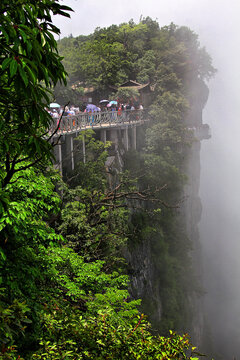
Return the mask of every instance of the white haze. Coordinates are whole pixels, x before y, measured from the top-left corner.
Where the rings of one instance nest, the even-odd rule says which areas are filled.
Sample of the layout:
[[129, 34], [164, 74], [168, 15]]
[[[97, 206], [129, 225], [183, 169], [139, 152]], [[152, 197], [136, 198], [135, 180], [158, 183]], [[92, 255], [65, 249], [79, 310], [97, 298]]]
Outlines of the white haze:
[[213, 59], [213, 64], [218, 70], [216, 77], [210, 83], [210, 97], [204, 112], [203, 123], [209, 123], [212, 129], [212, 140], [202, 141], [201, 164], [202, 169], [200, 193], [203, 207], [202, 220], [200, 226], [200, 231], [205, 261], [204, 269], [208, 294], [206, 298], [207, 315], [209, 323], [212, 327], [214, 344], [219, 348], [219, 358], [226, 360], [231, 359], [235, 356], [240, 359], [240, 256], [240, 148], [240, 69], [240, 42], [239, 35], [240, 11], [240, 0], [122, 0], [117, 2], [110, 0], [64, 0], [65, 4], [71, 6], [75, 11], [71, 20], [56, 19], [55, 23], [62, 29], [62, 37], [70, 34], [74, 36], [92, 33], [96, 27], [104, 27], [129, 21], [132, 17], [135, 22], [139, 21], [141, 15], [150, 17], [159, 22], [160, 26], [168, 25], [172, 22], [178, 25], [187, 25], [198, 34], [201, 45], [206, 47]]

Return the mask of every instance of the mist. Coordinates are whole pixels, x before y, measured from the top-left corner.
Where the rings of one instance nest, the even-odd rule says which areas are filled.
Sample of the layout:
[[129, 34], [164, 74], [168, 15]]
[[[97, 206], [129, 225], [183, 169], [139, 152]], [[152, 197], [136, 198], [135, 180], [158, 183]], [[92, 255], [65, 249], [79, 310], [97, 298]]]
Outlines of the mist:
[[[218, 359], [240, 359], [240, 348], [239, 344], [240, 334], [240, 289], [239, 285], [240, 273], [239, 255], [240, 251], [240, 224], [239, 220], [240, 198], [239, 186], [240, 182], [240, 171], [239, 166], [240, 160], [239, 145], [240, 123], [239, 95], [240, 79], [238, 59], [239, 59], [239, 42], [237, 32], [237, 22], [234, 23], [234, 16], [231, 16], [231, 25], [222, 27], [221, 34], [221, 44], [218, 38], [214, 44], [214, 37], [208, 40], [212, 55], [215, 65], [218, 69], [218, 73], [215, 78], [210, 84], [210, 97], [204, 113], [204, 121], [210, 124], [212, 131], [212, 139], [202, 143], [201, 160], [201, 182], [200, 195], [203, 207], [202, 219], [200, 225], [200, 235], [203, 248], [204, 270], [204, 283], [207, 293], [205, 297], [205, 314], [211, 330], [211, 338], [213, 349], [219, 354]], [[231, 9], [232, 13], [240, 9], [238, 5]]]
[[210, 89], [210, 96], [203, 114], [203, 123], [207, 123], [211, 126], [212, 139], [202, 141], [201, 154], [201, 171], [200, 194], [203, 209], [200, 227], [200, 236], [203, 254], [203, 274], [206, 293], [204, 300], [204, 310], [206, 319], [210, 329], [210, 342], [218, 356], [214, 359], [240, 359], [240, 285], [240, 223], [239, 219], [240, 205], [240, 152], [239, 148], [240, 138], [240, 72], [239, 68], [240, 46], [238, 31], [239, 25], [240, 3], [236, 0], [211, 1], [201, 0], [147, 0], [123, 0], [113, 6], [111, 0], [103, 0], [99, 2], [95, 0], [64, 0], [65, 4], [71, 6], [75, 11], [71, 20], [56, 20], [56, 25], [62, 29], [61, 38], [70, 34], [74, 36], [92, 33], [96, 27], [104, 27], [129, 21], [132, 17], [135, 22], [139, 21], [141, 15], [149, 16], [158, 21], [160, 26], [168, 25], [172, 22], [180, 26], [184, 25], [188, 26], [199, 35], [200, 44], [205, 47], [213, 60], [213, 65], [218, 71], [215, 77], [208, 85]]

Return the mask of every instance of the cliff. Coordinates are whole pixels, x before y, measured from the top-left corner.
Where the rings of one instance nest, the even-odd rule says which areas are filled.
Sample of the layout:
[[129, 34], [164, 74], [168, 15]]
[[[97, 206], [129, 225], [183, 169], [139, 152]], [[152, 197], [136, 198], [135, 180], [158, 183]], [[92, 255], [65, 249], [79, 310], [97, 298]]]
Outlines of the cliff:
[[[208, 97], [208, 89], [202, 80], [191, 81], [190, 97], [190, 109], [185, 118], [186, 125], [193, 133], [193, 139], [191, 146], [187, 146], [180, 150], [182, 161], [181, 168], [187, 178], [180, 191], [182, 200], [171, 216], [170, 225], [166, 224], [169, 220], [169, 210], [162, 209], [162, 218], [158, 220], [162, 225], [157, 227], [154, 219], [146, 221], [145, 216], [134, 213], [131, 220], [141, 227], [142, 234], [135, 239], [134, 243], [130, 243], [126, 256], [129, 265], [131, 277], [131, 291], [133, 298], [142, 298], [142, 309], [148, 316], [155, 330], [165, 333], [170, 328], [189, 332], [195, 344], [200, 345], [202, 340], [203, 325], [202, 308], [203, 290], [201, 285], [202, 281], [202, 270], [201, 247], [199, 241], [198, 224], [201, 218], [202, 205], [199, 196], [200, 168], [200, 159], [201, 141], [210, 137], [208, 124], [203, 125], [202, 112]], [[187, 248], [184, 241], [189, 242]], [[189, 257], [192, 264], [189, 266]], [[179, 271], [178, 275], [172, 274]], [[153, 226], [154, 230], [149, 228]]]

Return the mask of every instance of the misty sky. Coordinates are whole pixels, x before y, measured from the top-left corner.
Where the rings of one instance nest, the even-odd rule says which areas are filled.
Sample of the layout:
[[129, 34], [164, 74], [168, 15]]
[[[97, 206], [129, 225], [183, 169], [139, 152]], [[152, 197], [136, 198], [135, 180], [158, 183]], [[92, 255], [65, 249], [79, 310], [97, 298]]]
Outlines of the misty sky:
[[132, 17], [135, 22], [139, 21], [141, 14], [145, 17], [149, 16], [158, 21], [161, 26], [167, 25], [173, 22], [179, 25], [187, 25], [200, 34], [202, 42], [206, 45], [211, 44], [212, 37], [220, 47], [222, 43], [221, 38], [227, 36], [227, 33], [235, 31], [235, 27], [239, 21], [240, 2], [237, 0], [145, 0], [123, 0], [119, 1], [105, 0], [63, 0], [63, 3], [70, 6], [74, 11], [71, 16], [71, 20], [60, 18], [56, 20], [56, 24], [61, 28], [62, 36], [66, 36], [72, 33], [74, 37], [81, 34], [87, 35], [93, 32], [96, 27], [106, 27], [112, 24], [119, 24], [123, 22], [128, 22]]

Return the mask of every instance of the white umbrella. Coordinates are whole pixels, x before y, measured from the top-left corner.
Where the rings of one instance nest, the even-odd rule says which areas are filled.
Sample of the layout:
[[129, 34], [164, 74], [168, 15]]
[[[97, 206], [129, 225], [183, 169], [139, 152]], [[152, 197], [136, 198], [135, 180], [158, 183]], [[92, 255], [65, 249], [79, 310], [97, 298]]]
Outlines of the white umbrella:
[[109, 100], [102, 100], [98, 102], [101, 103], [99, 104], [109, 103]]
[[51, 108], [60, 108], [61, 104], [60, 106], [58, 103], [52, 103], [48, 106]]

